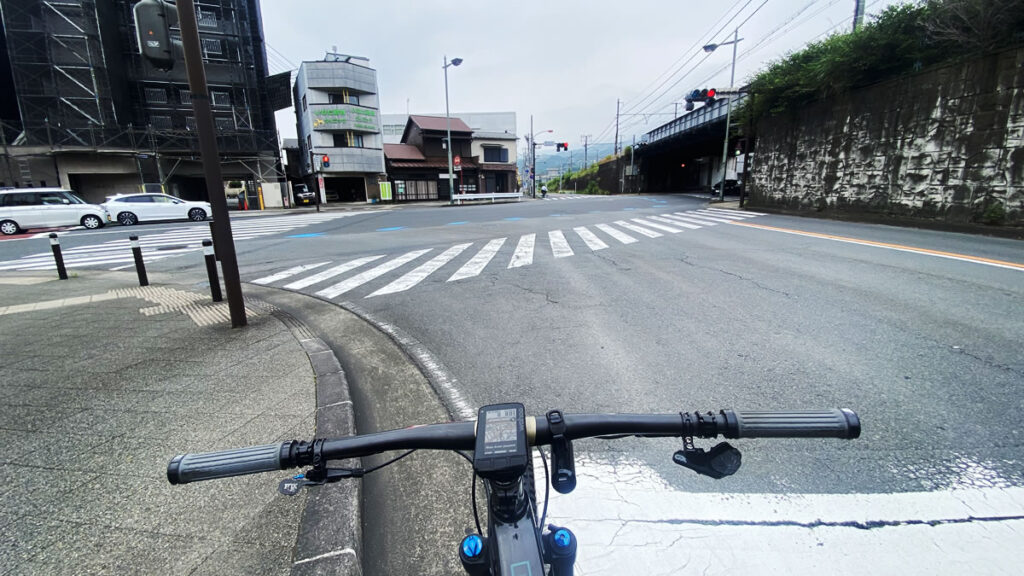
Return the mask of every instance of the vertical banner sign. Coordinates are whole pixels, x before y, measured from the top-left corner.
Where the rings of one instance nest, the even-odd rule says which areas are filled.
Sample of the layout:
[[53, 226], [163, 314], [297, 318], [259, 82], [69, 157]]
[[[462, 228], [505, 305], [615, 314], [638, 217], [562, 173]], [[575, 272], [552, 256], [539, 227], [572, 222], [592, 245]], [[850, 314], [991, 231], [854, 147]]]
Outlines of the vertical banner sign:
[[325, 189], [324, 178], [322, 174], [318, 176], [318, 193], [320, 197], [320, 204], [326, 203], [326, 194]]
[[380, 197], [382, 201], [392, 201], [392, 186], [390, 182], [382, 182], [379, 184], [380, 188]]

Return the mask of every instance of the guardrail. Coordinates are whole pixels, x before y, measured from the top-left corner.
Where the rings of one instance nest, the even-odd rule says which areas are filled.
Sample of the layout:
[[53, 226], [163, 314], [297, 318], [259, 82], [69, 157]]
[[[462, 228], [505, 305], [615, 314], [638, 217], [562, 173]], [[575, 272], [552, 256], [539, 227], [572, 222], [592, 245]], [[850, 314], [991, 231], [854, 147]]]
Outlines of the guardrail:
[[464, 200], [490, 200], [492, 204], [495, 199], [515, 199], [520, 202], [522, 198], [522, 194], [518, 192], [510, 192], [508, 193], [476, 193], [468, 194], [466, 193], [453, 195], [453, 199], [457, 205], [461, 205]]

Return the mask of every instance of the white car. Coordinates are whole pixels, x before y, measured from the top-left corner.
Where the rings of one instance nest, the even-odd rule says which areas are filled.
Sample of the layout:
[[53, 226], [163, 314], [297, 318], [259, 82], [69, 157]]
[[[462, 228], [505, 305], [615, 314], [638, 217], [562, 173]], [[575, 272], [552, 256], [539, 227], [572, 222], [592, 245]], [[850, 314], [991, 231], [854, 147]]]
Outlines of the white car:
[[47, 228], [80, 225], [89, 229], [100, 228], [112, 219], [109, 213], [101, 206], [87, 203], [72, 192], [59, 188], [21, 188], [0, 190], [0, 231], [5, 235], [13, 235], [25, 230], [36, 228]]
[[117, 195], [108, 198], [102, 205], [118, 223], [127, 226], [133, 225], [141, 221], [189, 220], [198, 222], [206, 219], [212, 212], [210, 204], [206, 202], [188, 201], [168, 195], [159, 193], [140, 193], [134, 194]]

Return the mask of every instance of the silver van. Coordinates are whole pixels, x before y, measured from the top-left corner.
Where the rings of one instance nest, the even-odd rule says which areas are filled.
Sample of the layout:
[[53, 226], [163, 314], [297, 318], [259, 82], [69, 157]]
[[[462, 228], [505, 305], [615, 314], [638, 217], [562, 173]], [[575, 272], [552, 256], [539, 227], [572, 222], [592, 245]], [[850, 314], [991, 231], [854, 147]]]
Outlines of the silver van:
[[59, 188], [22, 188], [0, 190], [0, 231], [5, 235], [11, 235], [34, 228], [44, 228], [80, 225], [88, 229], [100, 228], [110, 221], [110, 216], [106, 209], [98, 205], [89, 204], [70, 191]]

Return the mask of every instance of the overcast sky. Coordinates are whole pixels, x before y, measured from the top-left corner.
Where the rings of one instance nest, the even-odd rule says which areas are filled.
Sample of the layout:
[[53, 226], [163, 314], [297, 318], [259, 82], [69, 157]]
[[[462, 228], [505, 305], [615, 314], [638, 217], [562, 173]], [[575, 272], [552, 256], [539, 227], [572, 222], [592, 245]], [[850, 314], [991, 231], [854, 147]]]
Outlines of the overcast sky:
[[[850, 30], [856, 0], [726, 0], [717, 2], [632, 0], [624, 2], [563, 0], [505, 2], [399, 1], [344, 3], [328, 0], [261, 0], [271, 72], [282, 72], [305, 60], [321, 60], [334, 45], [340, 53], [369, 57], [369, 65], [377, 70], [382, 113], [424, 113], [444, 112], [443, 56], [464, 58], [462, 66], [448, 69], [451, 112], [515, 111], [520, 137], [528, 131], [532, 113], [535, 131], [554, 129], [548, 138], [578, 146], [584, 133], [603, 143], [613, 141], [616, 99], [621, 99], [624, 115], [620, 121], [620, 140], [626, 143], [672, 118], [675, 103], [693, 88], [728, 86], [731, 45], [707, 55], [700, 49], [704, 44], [729, 40], [735, 27], [741, 24], [735, 83], [739, 86], [765, 64], [832, 32]], [[294, 111], [278, 111], [278, 128], [282, 137], [295, 137]], [[866, 0], [868, 18], [895, 0]]]

